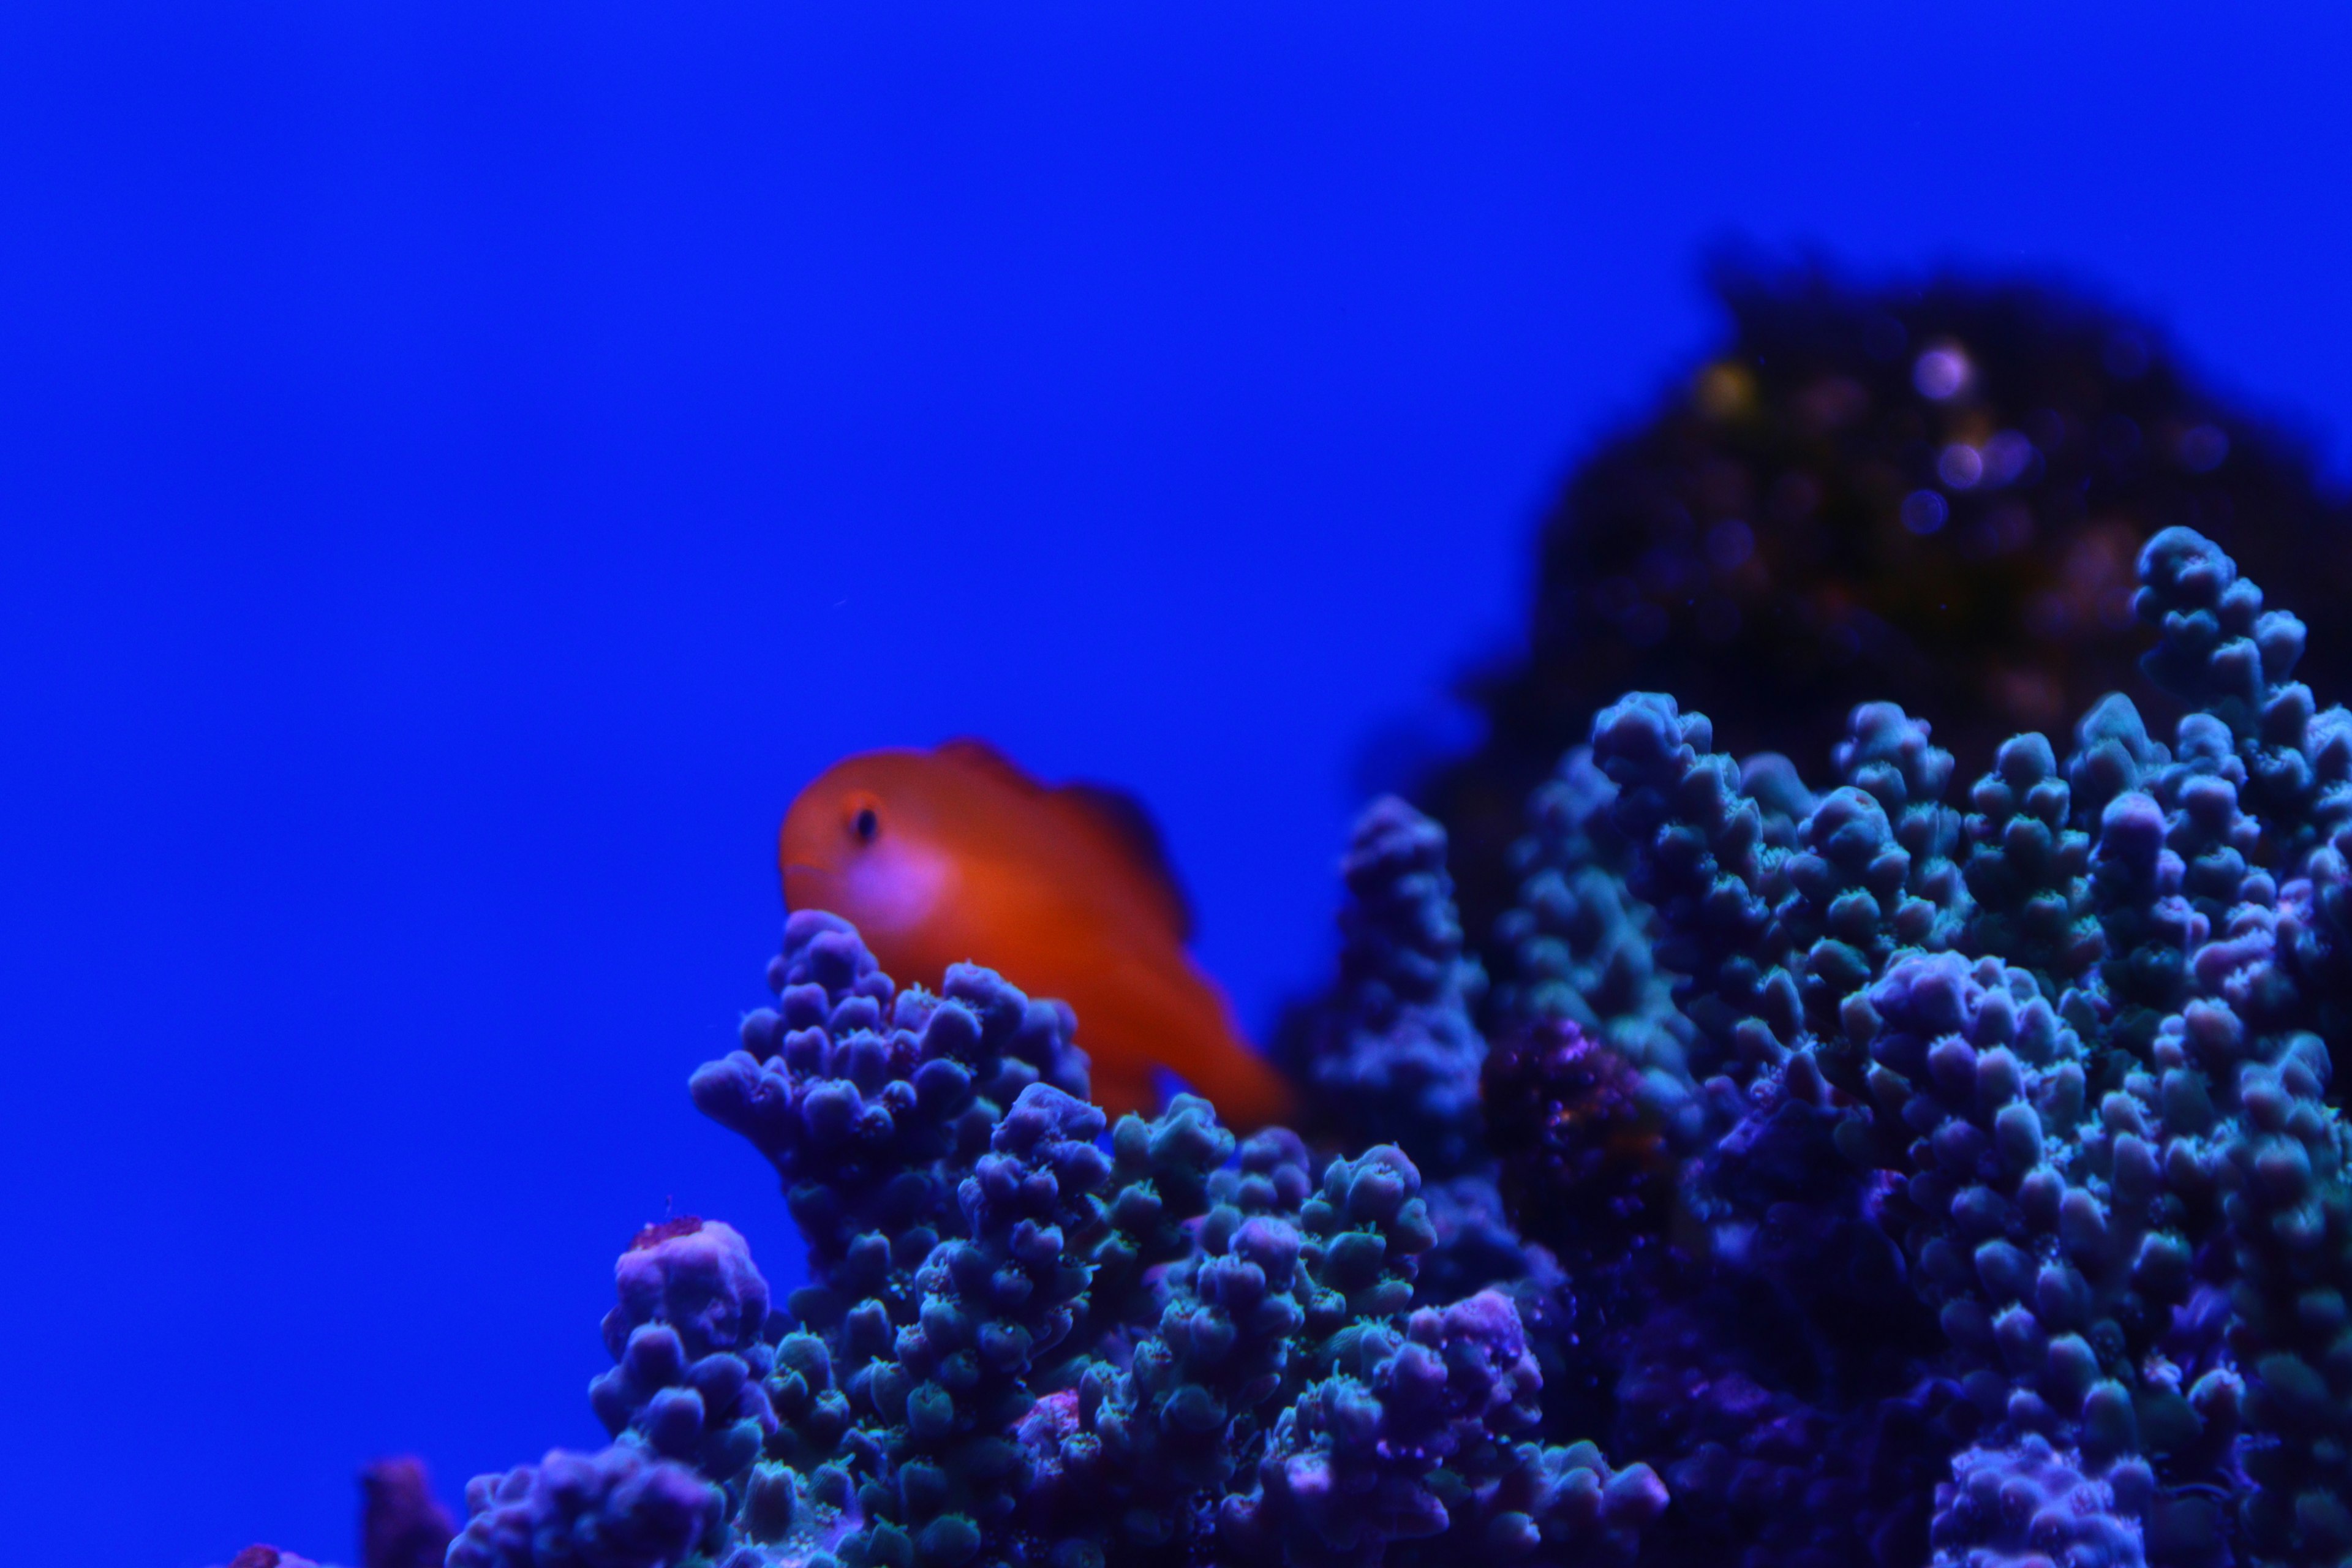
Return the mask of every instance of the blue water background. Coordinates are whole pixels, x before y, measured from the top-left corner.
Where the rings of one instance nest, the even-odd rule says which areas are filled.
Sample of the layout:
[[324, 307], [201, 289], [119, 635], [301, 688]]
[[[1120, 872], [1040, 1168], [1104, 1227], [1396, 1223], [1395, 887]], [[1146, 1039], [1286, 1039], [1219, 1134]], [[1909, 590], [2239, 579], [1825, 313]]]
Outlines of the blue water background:
[[2337, 475], [2352, 465], [2352, 258], [2343, 8], [2179, 6], [953, 5], [226, 4], [173, 8], [20, 0], [0, 14], [0, 1337], [9, 1359], [0, 1479], [8, 1561], [194, 1568], [256, 1539], [348, 1559], [352, 1470], [378, 1451], [420, 1451], [444, 1483], [601, 1436], [584, 1403], [614, 1254], [638, 1224], [676, 1210], [732, 1218], [782, 1275], [795, 1249], [765, 1167], [690, 1109], [684, 1077], [729, 1044], [779, 928], [771, 834], [793, 789], [845, 751], [980, 731], [1044, 774], [1125, 782], [1156, 808], [1203, 915], [1201, 951], [1257, 1027], [1328, 963], [1335, 854], [1360, 790], [1464, 731], [1447, 680], [1516, 635], [1533, 519], [1575, 456], [1649, 405], [1720, 330], [1698, 281], [1704, 249], [1728, 236], [1883, 274], [1943, 260], [2079, 279], [2158, 319], [2220, 385], [2308, 431]]

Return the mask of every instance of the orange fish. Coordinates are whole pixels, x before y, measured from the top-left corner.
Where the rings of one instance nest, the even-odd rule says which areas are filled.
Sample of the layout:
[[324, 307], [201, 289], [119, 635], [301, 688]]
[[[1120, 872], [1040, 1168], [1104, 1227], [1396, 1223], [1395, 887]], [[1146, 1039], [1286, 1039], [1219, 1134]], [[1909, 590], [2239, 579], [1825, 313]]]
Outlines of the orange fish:
[[967, 960], [995, 970], [1026, 992], [1066, 1001], [1078, 1017], [1076, 1042], [1089, 1054], [1094, 1098], [1114, 1115], [1154, 1107], [1153, 1068], [1167, 1068], [1213, 1101], [1222, 1120], [1246, 1130], [1284, 1119], [1291, 1099], [1286, 1079], [1242, 1041], [1224, 994], [1186, 953], [1191, 919], [1150, 820], [1129, 796], [1090, 785], [1044, 786], [984, 742], [963, 738], [929, 751], [880, 750], [841, 761], [806, 787], [789, 808], [780, 834], [779, 859], [787, 910], [824, 909], [854, 923], [887, 973], [937, 986], [948, 964]]

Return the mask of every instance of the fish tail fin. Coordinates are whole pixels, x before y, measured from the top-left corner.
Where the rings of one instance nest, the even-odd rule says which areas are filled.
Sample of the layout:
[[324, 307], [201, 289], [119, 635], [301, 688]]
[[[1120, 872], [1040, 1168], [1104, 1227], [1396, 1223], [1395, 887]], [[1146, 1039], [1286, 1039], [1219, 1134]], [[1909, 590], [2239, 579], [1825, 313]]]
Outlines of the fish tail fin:
[[1114, 1123], [1124, 1114], [1136, 1113], [1148, 1119], [1152, 1115], [1158, 1097], [1150, 1078], [1096, 1071], [1090, 1075], [1090, 1091], [1092, 1099]]
[[1191, 1077], [1199, 1091], [1213, 1103], [1220, 1121], [1244, 1134], [1292, 1121], [1297, 1106], [1297, 1092], [1291, 1082], [1275, 1065], [1235, 1038], [1228, 1040], [1225, 1047], [1196, 1064]]

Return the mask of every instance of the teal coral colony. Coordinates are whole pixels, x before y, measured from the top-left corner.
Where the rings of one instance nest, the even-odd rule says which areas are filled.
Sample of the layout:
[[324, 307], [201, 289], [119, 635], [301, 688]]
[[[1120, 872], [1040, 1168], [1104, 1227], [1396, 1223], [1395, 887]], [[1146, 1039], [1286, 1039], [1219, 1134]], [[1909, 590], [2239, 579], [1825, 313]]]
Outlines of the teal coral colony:
[[1341, 983], [1286, 1034], [1286, 1063], [1321, 1121], [1237, 1139], [1197, 1097], [1105, 1125], [1066, 1010], [981, 969], [887, 977], [845, 922], [795, 913], [740, 1049], [693, 1076], [695, 1103], [773, 1163], [808, 1249], [813, 1282], [775, 1302], [736, 1229], [690, 1219], [649, 1228], [622, 1258], [593, 1404], [614, 1442], [474, 1481], [452, 1568], [902, 1568], [1434, 1563], [2246, 1565], [2338, 1563], [2352, 1556], [2352, 1198], [2331, 1077], [2352, 1041], [2352, 722], [2293, 679], [2305, 635], [2200, 535], [2174, 527], [2145, 546], [2136, 613], [2156, 634], [2147, 678], [2189, 711], [2164, 744], [2122, 695], [2095, 705], [2064, 747], [2021, 734], [1965, 789], [1924, 722], [1886, 703], [1855, 708], [1820, 794], [1784, 758], [1719, 753], [1708, 721], [1656, 694], [1612, 705], [1531, 804], [1495, 994], [1465, 952], [1436, 826], [1394, 800], [1370, 808], [1349, 853]]

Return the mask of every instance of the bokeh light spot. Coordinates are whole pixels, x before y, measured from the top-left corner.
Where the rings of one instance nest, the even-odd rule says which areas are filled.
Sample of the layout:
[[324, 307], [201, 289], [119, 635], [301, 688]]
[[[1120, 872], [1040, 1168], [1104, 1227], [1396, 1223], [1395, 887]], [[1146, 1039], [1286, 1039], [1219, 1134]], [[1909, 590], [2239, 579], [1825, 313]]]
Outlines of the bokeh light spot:
[[2200, 474], [2211, 471], [2226, 458], [2230, 446], [2227, 435], [2211, 424], [2200, 424], [2183, 433], [2177, 445], [2179, 460], [2189, 471]]
[[1752, 406], [1755, 392], [1754, 377], [1743, 365], [1720, 361], [1703, 369], [1694, 382], [1693, 399], [1699, 411], [1710, 419], [1722, 420], [1738, 416]]
[[1972, 369], [1965, 353], [1954, 343], [1930, 347], [1919, 356], [1914, 366], [1913, 380], [1916, 388], [1927, 398], [1940, 402], [1955, 397], [1966, 389], [1971, 378]]
[[1731, 519], [1716, 524], [1706, 534], [1706, 548], [1709, 561], [1718, 571], [1732, 571], [1746, 563], [1753, 552], [1754, 536], [1749, 525], [1742, 520]]
[[1963, 442], [1956, 442], [1946, 447], [1938, 457], [1937, 472], [1945, 484], [1956, 489], [1972, 489], [1983, 474], [1985, 466], [1982, 457], [1977, 448]]
[[1949, 516], [1948, 505], [1941, 494], [1932, 489], [1921, 489], [1912, 493], [1903, 502], [1900, 514], [1903, 524], [1909, 531], [1923, 536], [1932, 534], [1943, 527]]
[[2024, 474], [2038, 455], [2030, 440], [2017, 430], [2002, 430], [1987, 441], [1982, 450], [1983, 470], [1980, 483], [1988, 487], [1998, 487], [2011, 483]]

